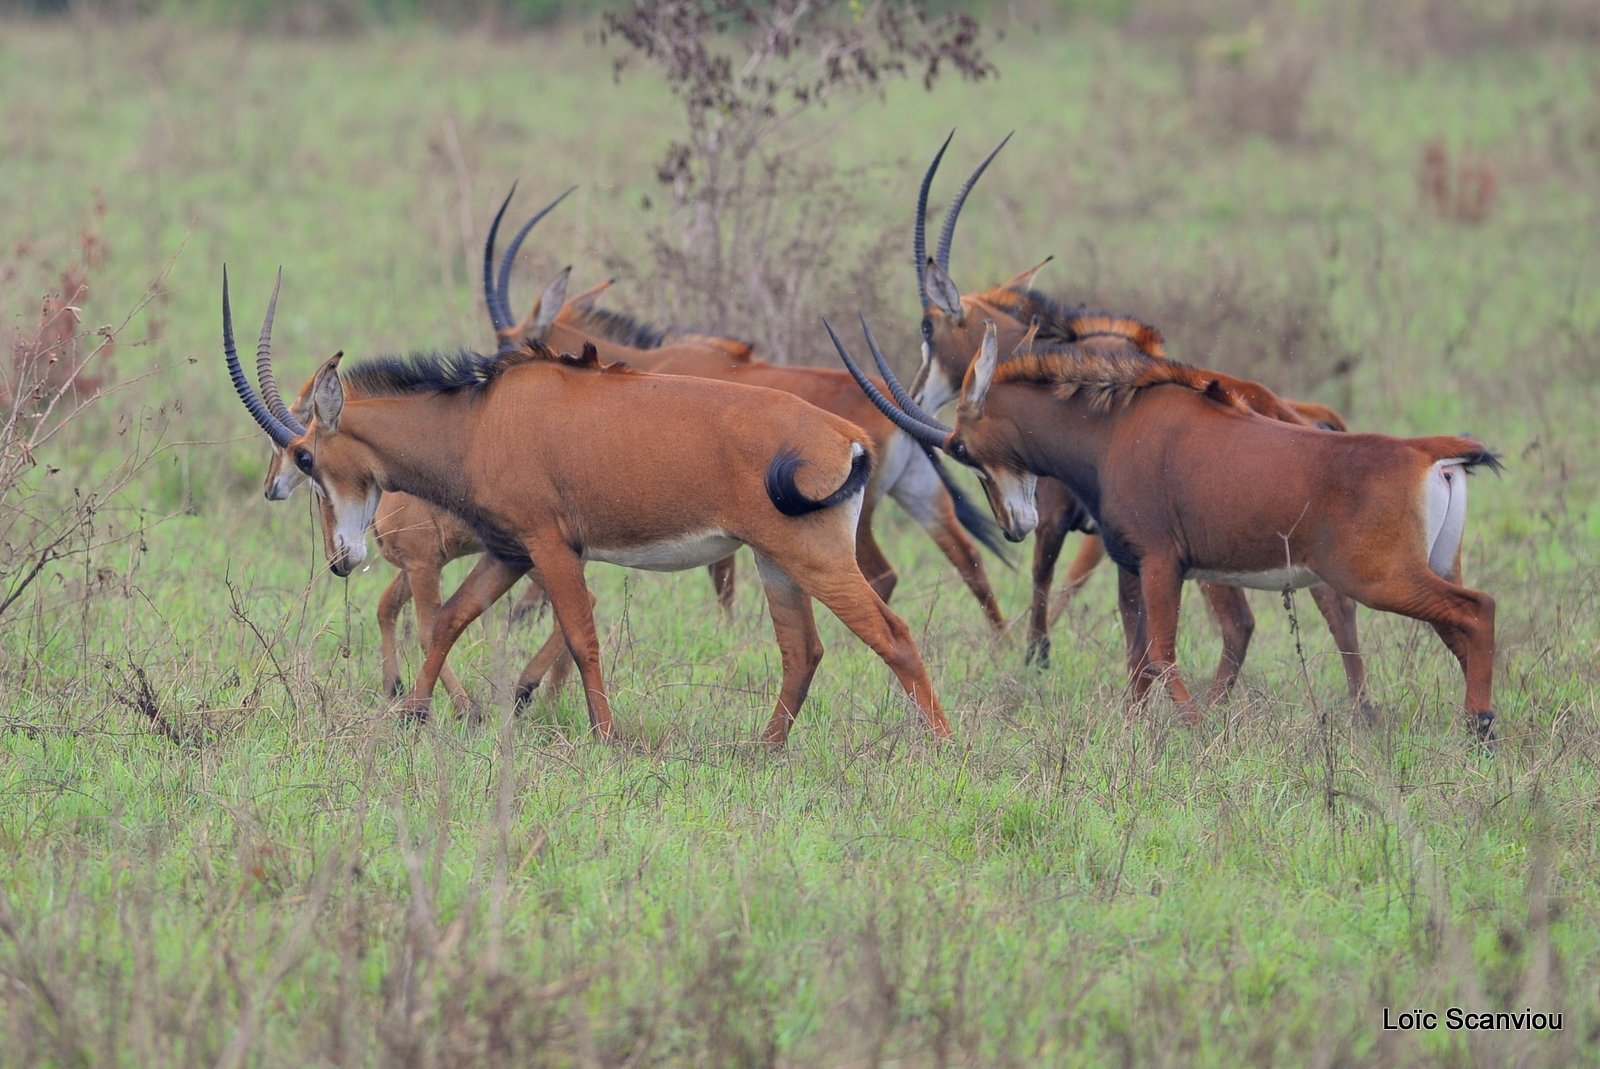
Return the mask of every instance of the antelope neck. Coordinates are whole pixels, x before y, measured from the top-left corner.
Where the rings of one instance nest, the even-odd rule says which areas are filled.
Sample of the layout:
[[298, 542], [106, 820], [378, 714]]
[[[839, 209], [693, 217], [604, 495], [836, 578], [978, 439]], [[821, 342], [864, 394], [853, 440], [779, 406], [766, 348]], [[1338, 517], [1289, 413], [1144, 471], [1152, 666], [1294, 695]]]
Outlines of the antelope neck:
[[1066, 484], [1093, 514], [1099, 514], [1100, 474], [1115, 423], [1115, 413], [1095, 411], [1083, 397], [1058, 398], [1053, 385], [1003, 381], [992, 388], [985, 405], [987, 420], [1004, 420], [1009, 426], [1006, 436], [1018, 462], [1037, 475], [1054, 478]]
[[468, 395], [419, 394], [412, 396], [354, 398], [346, 400], [338, 433], [366, 446], [374, 456], [376, 481], [385, 492], [402, 491], [458, 513], [470, 498], [466, 481], [469, 473], [465, 458], [473, 436], [470, 410], [475, 400]]

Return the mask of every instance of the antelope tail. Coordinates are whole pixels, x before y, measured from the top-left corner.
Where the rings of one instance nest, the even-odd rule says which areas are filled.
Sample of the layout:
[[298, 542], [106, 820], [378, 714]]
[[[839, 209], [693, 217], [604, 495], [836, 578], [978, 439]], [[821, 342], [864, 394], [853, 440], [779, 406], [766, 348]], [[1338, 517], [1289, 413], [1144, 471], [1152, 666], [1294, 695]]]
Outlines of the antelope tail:
[[795, 482], [795, 473], [807, 463], [801, 456], [798, 449], [791, 446], [783, 448], [769, 465], [765, 482], [767, 493], [774, 506], [784, 515], [795, 517], [834, 506], [862, 492], [871, 474], [873, 459], [870, 452], [859, 443], [853, 443], [851, 468], [843, 484], [832, 493], [822, 499], [811, 499], [800, 491]]
[[974, 505], [941, 461], [937, 452], [924, 444], [923, 449], [945, 489], [950, 495], [957, 519], [963, 528], [1008, 568], [1015, 569], [1015, 562], [1003, 539], [999, 528], [986, 511]]
[[1504, 470], [1500, 455], [1490, 450], [1479, 440], [1466, 436], [1436, 436], [1409, 440], [1412, 444], [1437, 461], [1456, 461], [1469, 471], [1481, 465], [1498, 475]]

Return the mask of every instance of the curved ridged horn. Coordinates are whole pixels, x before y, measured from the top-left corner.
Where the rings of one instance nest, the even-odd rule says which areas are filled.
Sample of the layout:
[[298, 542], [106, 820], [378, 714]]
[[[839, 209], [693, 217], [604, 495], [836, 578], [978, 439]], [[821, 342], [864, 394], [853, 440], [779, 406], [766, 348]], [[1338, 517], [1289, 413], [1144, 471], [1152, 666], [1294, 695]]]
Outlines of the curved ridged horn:
[[509, 326], [514, 323], [515, 318], [507, 296], [509, 279], [515, 258], [525, 238], [534, 226], [563, 200], [577, 189], [577, 185], [573, 185], [564, 191], [527, 221], [512, 238], [500, 262], [495, 292], [501, 315]]
[[256, 360], [256, 370], [262, 398], [268, 410], [293, 433], [300, 435], [305, 433], [304, 427], [283, 402], [271, 365], [270, 342], [276, 304], [281, 286], [282, 267], [278, 269], [273, 292], [267, 310], [259, 338]]
[[925, 275], [927, 258], [926, 251], [926, 224], [927, 202], [932, 180], [945, 152], [956, 131], [952, 130], [933, 159], [925, 174], [920, 187], [914, 223], [914, 264], [916, 269], [921, 307], [925, 309], [929, 306]]
[[227, 271], [224, 265], [222, 302], [224, 350], [230, 376], [236, 392], [254, 419], [278, 447], [284, 447], [297, 436], [268, 410], [250, 384], [240, 364], [235, 345], [232, 326]]
[[1014, 134], [1014, 130], [1002, 140], [979, 165], [960, 188], [947, 213], [942, 227], [936, 254], [936, 259], [940, 267], [948, 273], [949, 265], [950, 245], [958, 218], [968, 194], [994, 158], [1005, 146]]
[[[849, 355], [830, 323], [824, 318], [824, 325], [837, 351], [849, 372], [866, 395], [890, 420], [920, 443], [935, 448], [941, 448], [952, 431], [937, 422], [925, 422], [896, 407], [872, 382]], [[870, 346], [872, 344], [870, 331], [867, 331]]]
[[858, 311], [858, 317], [871, 354], [896, 404], [906, 413], [916, 419], [931, 426], [942, 427], [942, 423], [928, 413], [900, 383], [881, 352], [863, 314]]
[[498, 229], [504, 214], [516, 190], [517, 183], [513, 182], [511, 187], [495, 215], [486, 237], [483, 264], [483, 291], [492, 325], [497, 332], [503, 330], [512, 325], [510, 314], [501, 312], [494, 285], [494, 251]]
[[875, 338], [863, 314], [857, 312], [871, 354], [895, 401], [908, 415], [928, 426], [940, 430], [947, 436], [952, 430], [925, 410], [901, 384], [876, 343]]

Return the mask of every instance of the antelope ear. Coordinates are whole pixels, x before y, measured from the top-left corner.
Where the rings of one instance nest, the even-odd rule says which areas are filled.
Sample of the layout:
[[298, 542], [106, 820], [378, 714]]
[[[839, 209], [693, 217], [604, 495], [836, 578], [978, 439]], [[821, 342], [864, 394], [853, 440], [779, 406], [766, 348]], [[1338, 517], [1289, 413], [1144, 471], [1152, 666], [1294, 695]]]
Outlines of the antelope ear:
[[985, 334], [977, 357], [968, 373], [962, 399], [962, 406], [972, 415], [981, 414], [985, 399], [998, 365], [998, 350], [997, 329], [993, 320], [986, 320], [985, 325]]
[[1004, 288], [1011, 289], [1027, 289], [1031, 288], [1034, 278], [1039, 271], [1053, 260], [1053, 254], [1017, 275], [1007, 283]]
[[1016, 357], [1026, 355], [1031, 352], [1040, 329], [1040, 320], [1038, 316], [1034, 316], [1031, 320], [1029, 328], [1013, 349], [1012, 356]]
[[572, 299], [571, 303], [576, 307], [583, 310], [588, 310], [592, 308], [599, 297], [615, 283], [615, 277], [605, 280], [580, 294]]
[[947, 274], [934, 259], [929, 258], [925, 267], [925, 277], [928, 293], [936, 308], [959, 324], [965, 318], [959, 290]]
[[313, 416], [321, 429], [329, 433], [336, 432], [344, 402], [344, 393], [338, 373], [338, 366], [343, 355], [341, 350], [330, 358], [317, 372], [311, 387], [311, 400]]
[[531, 318], [532, 322], [529, 334], [534, 337], [542, 339], [550, 326], [566, 302], [566, 296], [571, 270], [570, 264], [550, 283], [541, 296]]

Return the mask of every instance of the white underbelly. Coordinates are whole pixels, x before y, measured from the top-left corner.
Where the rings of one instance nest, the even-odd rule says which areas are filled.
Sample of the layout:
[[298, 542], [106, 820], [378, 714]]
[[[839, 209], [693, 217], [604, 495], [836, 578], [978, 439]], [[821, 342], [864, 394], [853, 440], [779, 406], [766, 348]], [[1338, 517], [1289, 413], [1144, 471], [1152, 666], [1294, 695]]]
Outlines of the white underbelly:
[[1276, 591], [1305, 588], [1321, 581], [1319, 576], [1307, 568], [1295, 566], [1286, 567], [1256, 572], [1230, 572], [1196, 569], [1188, 570], [1186, 577], [1194, 580], [1253, 589]]
[[611, 548], [591, 545], [584, 548], [583, 558], [643, 570], [677, 571], [709, 564], [733, 553], [741, 543], [720, 531], [713, 531], [639, 545]]

